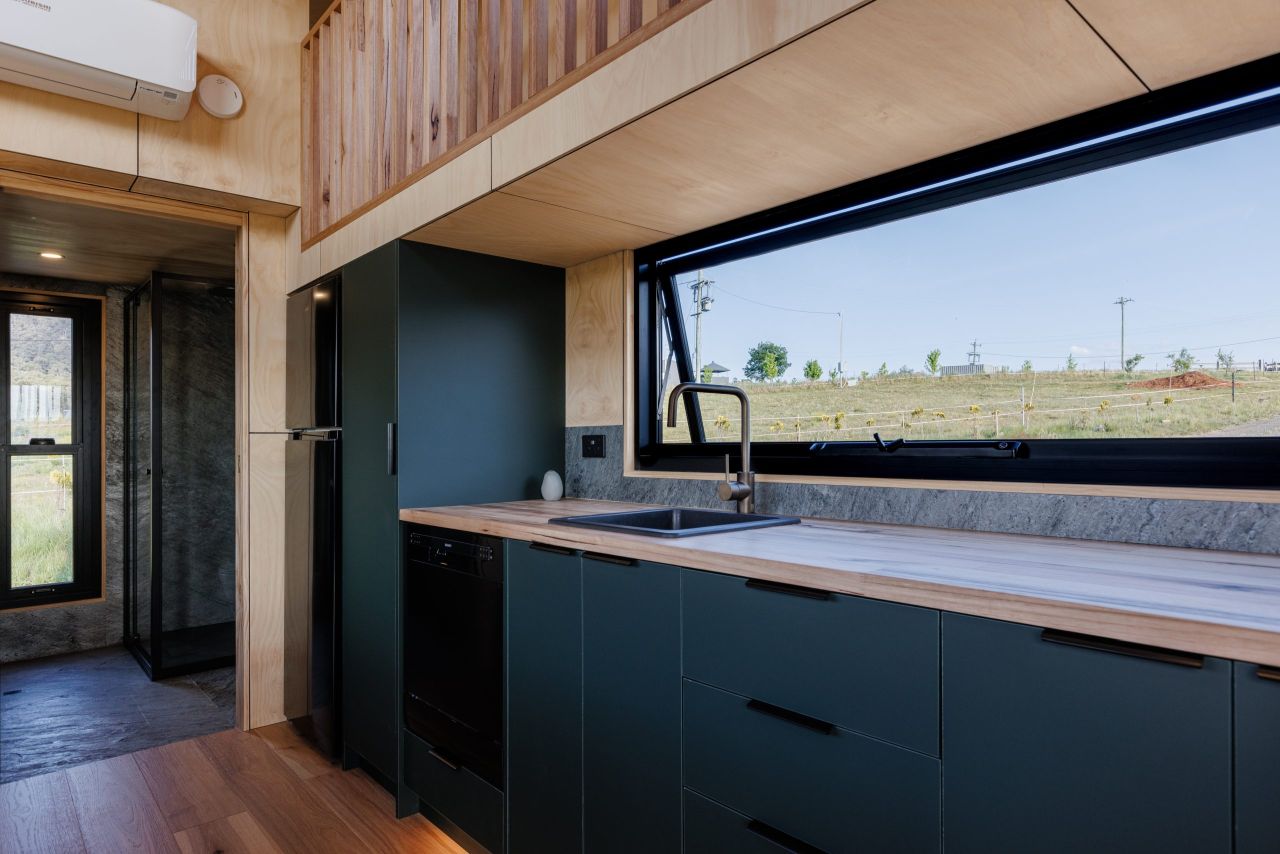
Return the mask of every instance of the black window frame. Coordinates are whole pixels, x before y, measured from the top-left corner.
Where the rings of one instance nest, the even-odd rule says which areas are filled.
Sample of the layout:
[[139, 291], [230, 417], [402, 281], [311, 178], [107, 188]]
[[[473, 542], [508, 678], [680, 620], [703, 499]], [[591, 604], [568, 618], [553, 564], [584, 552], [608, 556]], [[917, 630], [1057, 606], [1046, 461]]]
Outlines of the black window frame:
[[[103, 415], [102, 408], [103, 374], [103, 304], [100, 299], [39, 293], [0, 288], [0, 386], [6, 390], [0, 398], [0, 429], [3, 433], [0, 449], [0, 524], [6, 534], [6, 545], [0, 549], [0, 610], [59, 604], [102, 598], [103, 592], [102, 538], [103, 526], [102, 480]], [[73, 415], [71, 444], [10, 446], [9, 359], [9, 314], [16, 309], [73, 319], [72, 372]], [[10, 460], [12, 456], [69, 455], [73, 461], [73, 581], [66, 583], [11, 589], [11, 550], [7, 540], [11, 529]]]
[[[658, 340], [667, 319], [679, 381], [695, 380], [675, 282], [682, 274], [808, 242], [1019, 190], [1280, 124], [1280, 93], [1175, 121], [1171, 120], [1280, 87], [1279, 54], [921, 163], [635, 250], [633, 354], [635, 371], [633, 439], [635, 472], [723, 472], [726, 453], [735, 467], [741, 465], [737, 441], [707, 441], [696, 395], [684, 397], [691, 443], [662, 443]], [[1026, 439], [1001, 442], [921, 440], [897, 447], [876, 442], [752, 442], [753, 469], [759, 474], [968, 482], [1071, 484], [1146, 487], [1266, 489], [1280, 487], [1280, 438], [1185, 438], [1131, 439]], [[1131, 132], [1160, 121], [1168, 124]]]

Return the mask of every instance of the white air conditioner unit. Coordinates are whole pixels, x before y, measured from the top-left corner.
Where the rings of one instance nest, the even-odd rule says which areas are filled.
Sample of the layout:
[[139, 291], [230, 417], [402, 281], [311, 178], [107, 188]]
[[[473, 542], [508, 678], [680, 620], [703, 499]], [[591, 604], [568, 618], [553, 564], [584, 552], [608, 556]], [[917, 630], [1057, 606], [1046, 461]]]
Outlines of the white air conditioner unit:
[[187, 14], [152, 0], [0, 0], [0, 80], [175, 121], [186, 116], [196, 84], [197, 22]]

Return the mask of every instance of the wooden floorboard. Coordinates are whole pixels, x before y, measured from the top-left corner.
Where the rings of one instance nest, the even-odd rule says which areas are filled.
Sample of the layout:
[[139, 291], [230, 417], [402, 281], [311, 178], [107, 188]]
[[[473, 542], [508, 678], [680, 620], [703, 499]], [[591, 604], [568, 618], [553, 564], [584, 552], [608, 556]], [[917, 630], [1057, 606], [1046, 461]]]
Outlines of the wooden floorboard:
[[202, 825], [246, 811], [247, 806], [225, 780], [193, 739], [139, 752], [133, 755], [170, 829], [175, 832]]
[[303, 791], [295, 774], [278, 758], [266, 741], [248, 733], [228, 731], [201, 738], [200, 745], [223, 776], [248, 804], [250, 810], [272, 839], [282, 846], [293, 846], [293, 850], [342, 854], [371, 851], [334, 813]]
[[246, 811], [183, 830], [174, 835], [179, 848], [185, 854], [264, 854], [283, 854], [283, 850], [272, 840], [250, 812]]
[[128, 754], [68, 769], [67, 773], [86, 849], [91, 853], [113, 854], [129, 851], [162, 852], [177, 852], [174, 838], [132, 754]]
[[391, 794], [359, 770], [351, 772], [332, 771], [309, 779], [305, 784], [308, 790], [340, 817], [357, 835], [375, 850], [381, 852], [400, 851], [427, 854], [464, 854], [463, 850], [441, 831], [420, 815], [397, 821], [394, 817], [394, 800]]
[[59, 771], [0, 786], [0, 852], [83, 852], [85, 849], [66, 771]]
[[254, 733], [263, 739], [274, 749], [276, 756], [303, 781], [332, 771], [336, 766], [304, 740], [288, 721], [255, 729]]
[[227, 731], [0, 785], [0, 852], [7, 854], [43, 854], [47, 852], [181, 852], [185, 854], [294, 854], [416, 852], [423, 854], [461, 854], [461, 849], [421, 815], [396, 821], [392, 796], [361, 771], [344, 772], [283, 726], [253, 733]]

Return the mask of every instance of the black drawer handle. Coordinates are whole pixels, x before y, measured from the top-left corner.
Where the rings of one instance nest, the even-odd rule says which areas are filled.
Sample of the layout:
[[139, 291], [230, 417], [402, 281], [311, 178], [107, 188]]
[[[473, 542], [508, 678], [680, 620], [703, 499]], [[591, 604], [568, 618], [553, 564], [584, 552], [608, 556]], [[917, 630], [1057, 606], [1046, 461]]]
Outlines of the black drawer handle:
[[433, 749], [429, 751], [429, 755], [453, 771], [460, 771], [460, 766], [459, 764], [437, 749]]
[[575, 550], [569, 548], [534, 542], [529, 544], [529, 549], [565, 556], [571, 556], [577, 553]]
[[822, 601], [829, 601], [834, 599], [834, 594], [828, 591], [760, 579], [748, 579], [745, 583], [748, 588], [787, 595], [797, 596]]
[[591, 552], [583, 552], [583, 558], [595, 561], [602, 562], [624, 566], [636, 566], [639, 562], [635, 559]]
[[386, 475], [395, 477], [397, 469], [397, 426], [395, 422], [386, 422]]
[[756, 699], [751, 699], [747, 701], [747, 708], [826, 735], [833, 735], [836, 729], [835, 725], [810, 716], [806, 715]]
[[1204, 664], [1204, 656], [1164, 648], [1051, 629], [1044, 629], [1041, 634], [1041, 639], [1046, 642], [1129, 656], [1194, 668], [1202, 668]]
[[811, 845], [760, 821], [753, 819], [747, 823], [747, 829], [751, 832], [794, 854], [827, 854], [824, 850]]
[[1280, 682], [1280, 668], [1264, 666], [1258, 666], [1256, 674], [1259, 678], [1271, 681]]

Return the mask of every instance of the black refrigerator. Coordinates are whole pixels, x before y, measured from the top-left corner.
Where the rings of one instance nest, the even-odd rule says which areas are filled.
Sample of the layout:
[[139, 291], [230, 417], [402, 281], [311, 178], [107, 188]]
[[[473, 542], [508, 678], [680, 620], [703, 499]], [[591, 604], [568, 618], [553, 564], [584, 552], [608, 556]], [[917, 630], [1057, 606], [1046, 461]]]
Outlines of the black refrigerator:
[[339, 502], [341, 454], [340, 385], [340, 277], [324, 278], [289, 295], [287, 305], [286, 387], [286, 420], [289, 437], [286, 453], [286, 559], [284, 687], [286, 715], [298, 732], [331, 757], [338, 757], [341, 747], [341, 596]]

